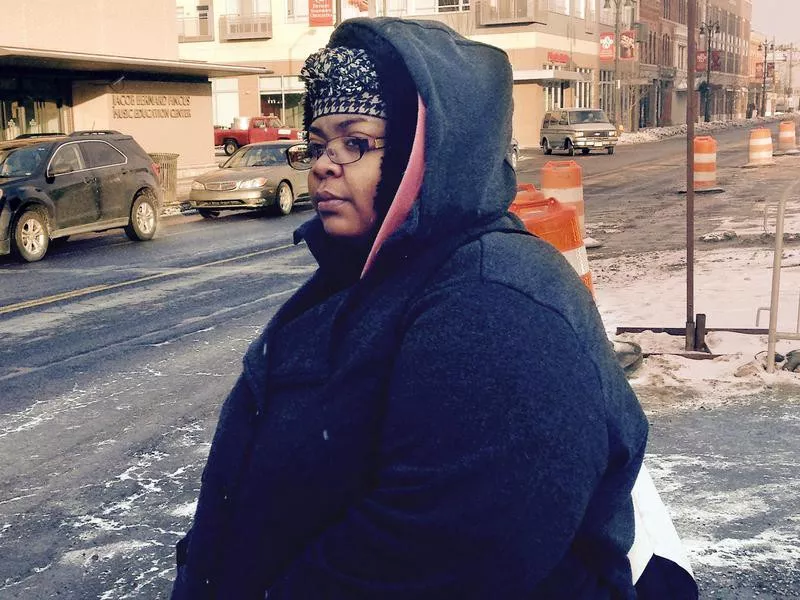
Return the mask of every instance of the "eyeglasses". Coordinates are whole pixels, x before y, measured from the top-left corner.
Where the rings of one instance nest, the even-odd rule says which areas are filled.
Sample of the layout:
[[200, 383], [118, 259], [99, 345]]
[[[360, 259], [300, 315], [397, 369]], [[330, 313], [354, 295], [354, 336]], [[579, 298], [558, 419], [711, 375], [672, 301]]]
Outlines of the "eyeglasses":
[[385, 148], [385, 138], [366, 136], [341, 136], [324, 142], [311, 141], [305, 144], [299, 144], [288, 149], [287, 154], [290, 166], [298, 170], [309, 170], [325, 153], [334, 164], [345, 165], [359, 161], [367, 152]]

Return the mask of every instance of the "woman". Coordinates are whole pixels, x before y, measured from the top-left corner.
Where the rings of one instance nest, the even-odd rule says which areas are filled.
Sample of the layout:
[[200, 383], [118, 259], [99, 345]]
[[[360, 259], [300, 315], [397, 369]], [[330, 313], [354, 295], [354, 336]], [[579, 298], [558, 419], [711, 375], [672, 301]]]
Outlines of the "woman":
[[515, 174], [505, 155], [511, 136], [511, 68], [502, 50], [464, 39], [440, 23], [384, 19], [349, 20], [335, 30], [328, 47], [309, 57], [303, 70], [310, 188], [317, 215], [297, 231], [320, 265], [314, 275], [279, 311], [245, 355], [243, 372], [223, 407], [204, 475], [193, 528], [178, 546], [178, 573], [172, 598], [398, 599], [635, 598], [626, 554], [633, 540], [631, 490], [642, 460], [647, 432], [646, 420], [610, 350], [598, 313], [580, 280], [555, 250], [528, 234], [506, 211], [515, 194]]

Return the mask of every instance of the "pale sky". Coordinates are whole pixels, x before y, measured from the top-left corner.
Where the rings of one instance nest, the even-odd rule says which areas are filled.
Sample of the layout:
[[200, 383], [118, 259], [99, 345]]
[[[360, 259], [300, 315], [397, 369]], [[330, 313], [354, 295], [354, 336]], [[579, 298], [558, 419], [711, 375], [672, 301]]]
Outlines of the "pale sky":
[[775, 36], [777, 43], [800, 43], [800, 0], [752, 0], [752, 29], [761, 33], [765, 33], [770, 37]]

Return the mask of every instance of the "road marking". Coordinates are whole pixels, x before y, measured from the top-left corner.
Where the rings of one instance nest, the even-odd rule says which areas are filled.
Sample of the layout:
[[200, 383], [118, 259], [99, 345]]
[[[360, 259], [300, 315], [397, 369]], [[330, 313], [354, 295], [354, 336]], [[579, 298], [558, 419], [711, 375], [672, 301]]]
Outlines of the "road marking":
[[293, 247], [294, 243], [249, 253], [242, 255], [169, 271], [117, 283], [91, 286], [80, 289], [31, 300], [21, 302], [0, 307], [0, 315], [59, 302], [65, 300], [77, 298], [101, 292], [129, 286], [164, 278], [176, 276], [191, 271], [236, 261]]
[[[17, 368], [6, 374], [0, 376], [0, 382], [40, 371], [81, 358], [88, 358], [98, 353], [106, 354], [111, 349], [120, 348], [126, 345], [139, 344], [155, 345], [147, 343], [146, 339], [164, 335], [185, 325], [180, 323], [169, 327], [167, 330], [152, 331], [127, 339], [115, 342], [74, 355], [67, 356], [56, 361], [52, 361], [35, 367]], [[199, 319], [208, 321], [212, 318], [231, 313], [246, 307], [269, 301], [282, 296], [296, 292], [300, 286], [294, 286], [242, 304], [222, 309]], [[166, 343], [205, 331], [210, 331], [211, 327], [204, 327], [176, 335], [166, 340]], [[0, 437], [4, 437], [5, 433], [0, 433]], [[164, 341], [157, 345], [163, 345]]]

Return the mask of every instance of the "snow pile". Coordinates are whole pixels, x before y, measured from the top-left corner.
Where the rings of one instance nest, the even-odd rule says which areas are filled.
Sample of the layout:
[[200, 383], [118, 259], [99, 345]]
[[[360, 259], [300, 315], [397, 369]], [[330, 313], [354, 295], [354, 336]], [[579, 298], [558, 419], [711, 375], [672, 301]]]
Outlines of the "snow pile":
[[[680, 125], [648, 128], [633, 132], [623, 132], [619, 139], [618, 143], [624, 145], [653, 142], [672, 137], [685, 136], [687, 131], [687, 124]], [[723, 121], [701, 122], [695, 125], [696, 134], [713, 131], [738, 128], [748, 128], [759, 125], [773, 123], [788, 120], [800, 120], [800, 115], [777, 115], [768, 117], [757, 117], [749, 119]]]
[[[643, 364], [630, 376], [633, 387], [654, 402], [653, 408], [658, 410], [661, 399], [665, 409], [679, 405], [685, 408], [727, 403], [769, 387], [786, 386], [800, 387], [800, 373], [783, 371], [767, 374], [764, 368], [768, 340], [766, 335], [736, 333], [729, 331], [711, 331], [704, 338], [712, 356], [699, 353], [692, 357], [686, 356], [684, 335], [648, 332], [616, 334], [616, 327], [669, 328], [684, 328], [686, 318], [686, 286], [685, 253], [678, 252], [654, 252], [631, 256], [590, 260], [598, 307], [610, 338], [638, 343], [645, 357]], [[699, 253], [695, 259], [695, 287], [694, 312], [707, 314], [707, 327], [736, 329], [768, 326], [769, 313], [762, 310], [757, 325], [756, 318], [759, 309], [770, 305], [773, 251], [762, 248], [727, 248]], [[787, 250], [784, 255], [778, 322], [779, 331], [795, 332], [797, 323], [800, 250]], [[799, 341], [778, 341], [777, 352], [783, 354], [800, 347]]]

